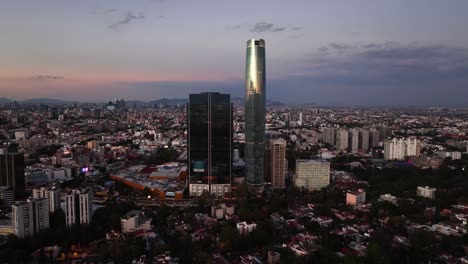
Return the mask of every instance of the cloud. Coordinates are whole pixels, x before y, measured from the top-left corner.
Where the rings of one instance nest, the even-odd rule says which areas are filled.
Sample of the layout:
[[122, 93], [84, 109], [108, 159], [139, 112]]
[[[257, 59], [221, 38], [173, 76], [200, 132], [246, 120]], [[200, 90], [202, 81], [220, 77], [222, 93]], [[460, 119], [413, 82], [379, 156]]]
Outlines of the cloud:
[[39, 75], [35, 76], [31, 79], [40, 80], [58, 80], [65, 79], [65, 77], [64, 76], [60, 76], [44, 75]]
[[375, 80], [381, 82], [387, 82], [383, 77], [399, 77], [391, 80], [392, 82], [410, 79], [416, 80], [423, 76], [424, 79], [453, 77], [458, 73], [460, 77], [467, 76], [460, 73], [468, 71], [468, 49], [441, 45], [434, 45], [414, 43], [408, 44], [403, 44], [392, 42], [384, 43], [371, 43], [355, 45], [336, 43], [331, 43], [325, 46], [320, 47], [311, 55], [309, 55], [297, 72], [298, 75], [313, 76], [325, 76], [332, 77], [336, 80], [342, 77], [346, 79], [353, 78], [369, 81]]
[[248, 29], [252, 33], [276, 32], [291, 31], [295, 31], [302, 30], [302, 27], [300, 27], [292, 25], [279, 26], [272, 23], [262, 22], [258, 22], [254, 24], [239, 24], [226, 26], [225, 29], [228, 30]]
[[239, 24], [238, 25], [226, 26], [226, 29], [229, 30], [236, 30], [241, 28], [245, 25]]
[[337, 104], [372, 105], [429, 105], [460, 106], [468, 103], [468, 59], [468, 49], [444, 45], [413, 43], [406, 44], [394, 42], [379, 43], [351, 44], [333, 43], [320, 47], [301, 61], [297, 61], [288, 76], [282, 77], [283, 86], [288, 87], [288, 94], [283, 95], [298, 100], [305, 100], [300, 96], [307, 94], [311, 96], [315, 94], [320, 95], [315, 101]]
[[117, 9], [113, 8], [112, 9], [108, 9], [98, 10], [93, 11], [92, 14], [98, 15], [102, 14], [106, 14], [113, 13], [117, 11]]
[[143, 19], [146, 17], [141, 13], [140, 13], [137, 15], [136, 15], [131, 12], [127, 12], [125, 16], [123, 18], [116, 22], [110, 25], [109, 26], [110, 29], [117, 29], [121, 26], [127, 24], [128, 24], [135, 20]]
[[280, 27], [276, 26], [272, 23], [262, 22], [256, 22], [250, 30], [250, 32], [254, 33], [273, 32], [279, 32], [283, 31], [287, 29], [286, 27]]

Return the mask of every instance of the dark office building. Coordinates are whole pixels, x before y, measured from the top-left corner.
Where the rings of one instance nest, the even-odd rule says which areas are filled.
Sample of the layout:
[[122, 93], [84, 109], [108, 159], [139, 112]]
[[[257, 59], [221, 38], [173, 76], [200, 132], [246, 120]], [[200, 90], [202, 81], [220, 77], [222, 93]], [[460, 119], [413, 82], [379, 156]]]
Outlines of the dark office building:
[[214, 194], [218, 196], [223, 196], [230, 192], [231, 180], [232, 154], [232, 107], [229, 94], [225, 94], [210, 92], [211, 93], [190, 94], [188, 105], [188, 154], [189, 176], [189, 188], [190, 196], [198, 196], [206, 192]]
[[24, 157], [22, 153], [13, 153], [9, 152], [5, 149], [0, 149], [0, 186], [11, 186], [13, 189], [15, 198], [19, 199], [24, 198], [25, 186], [25, 168]]

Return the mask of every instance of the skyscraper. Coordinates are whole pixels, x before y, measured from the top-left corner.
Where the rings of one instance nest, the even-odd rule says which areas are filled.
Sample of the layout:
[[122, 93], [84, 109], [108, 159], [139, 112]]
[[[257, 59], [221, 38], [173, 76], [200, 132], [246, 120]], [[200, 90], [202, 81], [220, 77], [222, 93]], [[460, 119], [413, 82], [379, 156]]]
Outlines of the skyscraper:
[[246, 182], [251, 185], [255, 185], [262, 184], [264, 180], [264, 167], [265, 145], [265, 102], [266, 98], [265, 89], [265, 41], [262, 39], [251, 39], [247, 41], [246, 66], [246, 75], [245, 118], [245, 150]]
[[15, 197], [17, 198], [21, 198], [24, 196], [25, 186], [25, 172], [24, 155], [21, 153], [14, 153], [10, 152], [5, 148], [0, 149], [0, 186], [10, 186], [13, 188]]
[[285, 188], [285, 178], [286, 170], [285, 166], [286, 166], [285, 158], [286, 146], [286, 141], [279, 139], [270, 141], [269, 151], [271, 156], [270, 160], [271, 160], [270, 166], [271, 168], [271, 180], [273, 188]]
[[190, 94], [188, 108], [188, 148], [189, 182], [189, 190], [190, 196], [199, 196], [206, 192], [219, 196], [223, 196], [230, 192], [231, 182], [232, 152], [232, 106], [229, 94], [211, 93], [202, 93], [200, 94]]

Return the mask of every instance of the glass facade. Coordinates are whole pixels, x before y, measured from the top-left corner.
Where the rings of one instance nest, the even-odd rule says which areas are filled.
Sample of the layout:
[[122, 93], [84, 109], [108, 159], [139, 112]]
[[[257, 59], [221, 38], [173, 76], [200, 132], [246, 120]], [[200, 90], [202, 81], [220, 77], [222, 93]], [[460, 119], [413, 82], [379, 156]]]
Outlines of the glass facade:
[[188, 108], [188, 152], [189, 178], [190, 184], [231, 184], [231, 173], [232, 157], [231, 153], [232, 141], [232, 107], [229, 94], [211, 93], [202, 93], [200, 94], [190, 94]]
[[246, 75], [245, 120], [245, 147], [246, 179], [247, 183], [252, 185], [263, 184], [264, 178], [265, 137], [265, 88], [265, 43], [263, 39], [252, 39], [247, 42], [246, 65]]

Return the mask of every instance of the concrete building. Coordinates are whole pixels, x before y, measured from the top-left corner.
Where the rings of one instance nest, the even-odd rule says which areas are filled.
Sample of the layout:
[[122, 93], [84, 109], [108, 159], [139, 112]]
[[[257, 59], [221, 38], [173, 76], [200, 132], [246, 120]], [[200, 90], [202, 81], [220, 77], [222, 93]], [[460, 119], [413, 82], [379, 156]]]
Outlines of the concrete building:
[[72, 190], [65, 195], [65, 205], [66, 225], [69, 226], [76, 224], [87, 224], [91, 223], [92, 216], [93, 212], [93, 195], [92, 190], [87, 188], [82, 190]]
[[459, 151], [438, 151], [437, 154], [440, 157], [444, 159], [444, 158], [451, 157], [453, 161], [454, 160], [458, 160], [461, 159], [462, 153]]
[[349, 205], [354, 205], [352, 206], [359, 205], [365, 203], [366, 199], [366, 194], [364, 190], [363, 189], [359, 189], [356, 191], [348, 191], [346, 195], [346, 204]]
[[146, 231], [148, 231], [152, 229], [151, 224], [151, 219], [145, 217], [143, 211], [133, 210], [127, 213], [122, 217], [121, 218], [121, 225], [122, 231], [123, 233], [127, 233], [141, 230]]
[[420, 154], [421, 144], [419, 140], [420, 139], [412, 138], [405, 139], [401, 138], [395, 138], [389, 139], [384, 141], [384, 158], [387, 160], [403, 160], [407, 157], [418, 157]]
[[363, 152], [367, 152], [369, 149], [369, 141], [370, 135], [369, 130], [365, 129], [359, 129], [358, 131], [359, 135], [358, 144], [358, 149], [362, 151]]
[[303, 124], [303, 114], [301, 111], [299, 114], [299, 118], [297, 124], [299, 125], [297, 126], [302, 126]]
[[52, 213], [59, 209], [60, 207], [60, 188], [56, 187], [51, 187], [47, 188], [43, 187], [39, 189], [33, 189], [33, 197], [36, 198], [46, 198], [49, 202], [49, 211]]
[[397, 203], [397, 197], [394, 196], [390, 194], [383, 194], [382, 196], [381, 194], [378, 200], [381, 201], [385, 201], [395, 204]]
[[42, 230], [49, 228], [49, 210], [48, 206], [49, 204], [48, 200], [43, 198], [39, 199], [33, 199], [29, 199], [25, 202], [18, 202], [12, 206], [12, 219], [14, 234], [20, 238], [22, 238], [35, 235]]
[[317, 160], [305, 160], [297, 159], [296, 162], [296, 172], [295, 185], [300, 188], [304, 188], [310, 191], [317, 190], [326, 187], [330, 184], [330, 163], [325, 161]]
[[285, 176], [286, 172], [285, 163], [286, 141], [279, 139], [270, 141], [270, 145], [269, 149], [270, 149], [271, 161], [270, 165], [271, 169], [271, 180], [273, 188], [285, 188]]
[[416, 192], [417, 196], [425, 197], [426, 198], [431, 199], [435, 199], [436, 188], [432, 188], [428, 186], [423, 186], [425, 187], [418, 186]]
[[369, 147], [371, 148], [379, 146], [380, 138], [380, 134], [378, 130], [373, 128], [369, 131]]
[[348, 131], [344, 129], [341, 129], [337, 131], [336, 138], [336, 146], [338, 150], [347, 150], [348, 148]]
[[413, 138], [410, 138], [406, 139], [406, 156], [413, 157], [417, 157], [420, 155], [421, 147], [421, 143], [419, 139]]
[[356, 129], [351, 129], [348, 133], [348, 147], [353, 153], [357, 153], [359, 149], [359, 131]]
[[336, 129], [333, 127], [325, 127], [323, 128], [322, 129], [322, 142], [327, 143], [331, 145], [335, 145], [335, 135]]
[[254, 230], [256, 229], [256, 223], [252, 223], [248, 224], [247, 222], [240, 222], [238, 223], [237, 224], [237, 228], [238, 230], [241, 235], [246, 235], [250, 233]]

